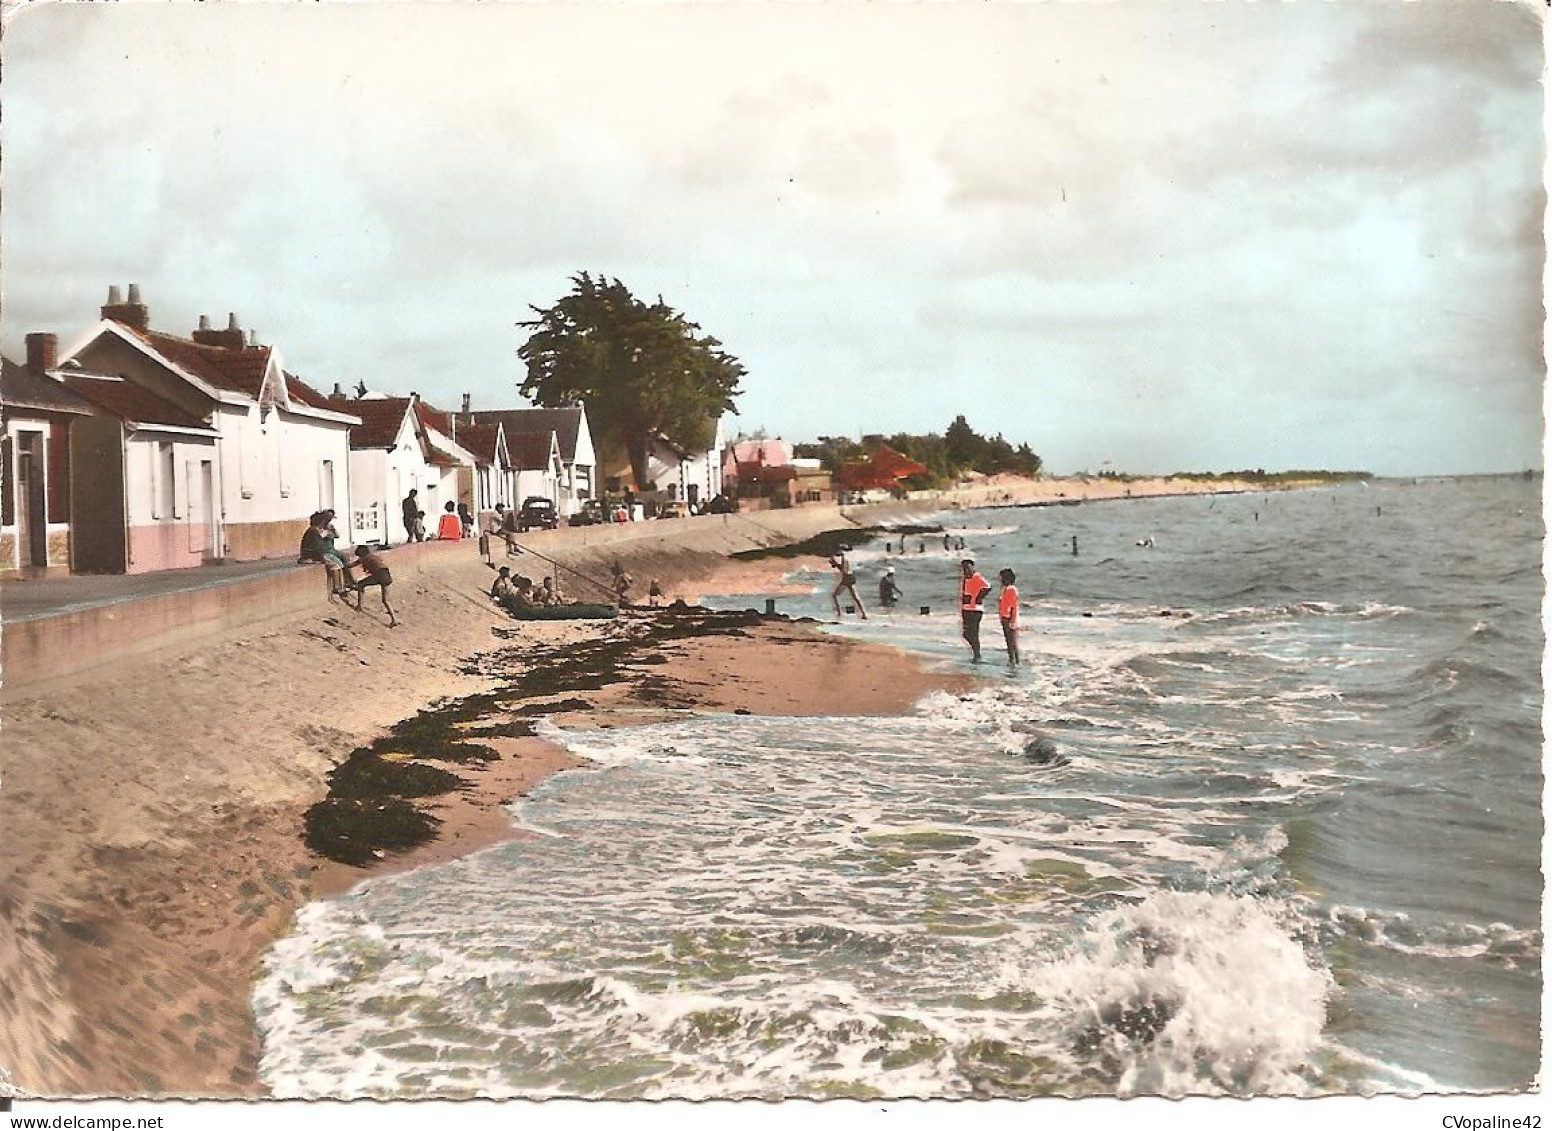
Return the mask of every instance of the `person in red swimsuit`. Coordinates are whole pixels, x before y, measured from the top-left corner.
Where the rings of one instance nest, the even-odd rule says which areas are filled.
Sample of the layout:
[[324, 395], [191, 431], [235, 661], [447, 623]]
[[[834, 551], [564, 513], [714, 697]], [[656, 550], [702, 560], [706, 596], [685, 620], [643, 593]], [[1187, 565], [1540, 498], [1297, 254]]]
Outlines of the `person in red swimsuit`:
[[998, 599], [998, 611], [1008, 655], [1009, 666], [1017, 666], [1021, 663], [1018, 640], [1019, 632], [1018, 594], [1014, 583], [1016, 579], [1013, 570], [1004, 568], [999, 573], [999, 580], [1003, 586]]

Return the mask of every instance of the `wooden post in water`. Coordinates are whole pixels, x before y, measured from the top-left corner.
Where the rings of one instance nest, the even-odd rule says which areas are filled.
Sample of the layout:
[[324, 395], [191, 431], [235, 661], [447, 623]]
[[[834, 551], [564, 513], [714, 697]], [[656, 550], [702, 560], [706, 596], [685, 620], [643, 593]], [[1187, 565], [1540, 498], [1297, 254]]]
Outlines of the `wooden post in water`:
[[1072, 552], [1072, 556], [1078, 556], [1079, 552], [1078, 547], [1078, 540], [1076, 535], [1073, 535], [1071, 540]]

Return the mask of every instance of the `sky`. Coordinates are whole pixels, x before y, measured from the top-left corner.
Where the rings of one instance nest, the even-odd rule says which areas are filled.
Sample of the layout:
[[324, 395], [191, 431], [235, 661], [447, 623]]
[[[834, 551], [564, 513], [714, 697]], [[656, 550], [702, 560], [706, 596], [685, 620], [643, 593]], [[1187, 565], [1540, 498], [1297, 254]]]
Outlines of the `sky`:
[[648, 302], [660, 295], [746, 364], [743, 392], [725, 428], [789, 438], [942, 430], [960, 413], [979, 431], [1031, 445], [1052, 472], [1333, 468], [1408, 475], [1511, 471], [1542, 464], [1544, 211], [1543, 26], [1537, 6], [1519, 0], [1268, 2], [607, 3], [43, 3], [6, 11], [0, 101], [0, 348], [19, 361], [31, 330], [76, 337], [94, 322], [111, 284], [139, 283], [154, 328], [179, 333], [234, 312], [310, 383], [413, 392], [445, 408], [519, 406], [521, 320], [565, 294], [580, 270], [617, 278]]

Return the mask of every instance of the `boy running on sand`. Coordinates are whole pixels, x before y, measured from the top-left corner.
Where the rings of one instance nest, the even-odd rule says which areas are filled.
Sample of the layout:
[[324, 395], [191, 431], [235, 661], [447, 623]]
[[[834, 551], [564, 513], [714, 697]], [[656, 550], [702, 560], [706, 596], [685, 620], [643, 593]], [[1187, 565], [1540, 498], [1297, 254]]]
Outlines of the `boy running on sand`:
[[868, 619], [864, 605], [857, 593], [855, 574], [848, 556], [849, 547], [843, 545], [838, 552], [830, 559], [829, 564], [840, 572], [840, 577], [832, 593], [832, 602], [838, 623], [841, 617], [840, 594], [844, 591], [848, 592], [861, 619]]
[[389, 627], [396, 627], [397, 623], [396, 617], [389, 601], [388, 590], [392, 583], [391, 573], [381, 557], [369, 547], [365, 545], [355, 546], [356, 560], [347, 564], [346, 570], [358, 564], [364, 568], [365, 575], [360, 581], [353, 583], [356, 596], [355, 610], [360, 612], [365, 587], [374, 585], [379, 586], [382, 603], [389, 616]]
[[998, 601], [998, 610], [1008, 654], [1009, 666], [1017, 666], [1021, 663], [1018, 642], [1019, 627], [1018, 616], [1018, 593], [1014, 583], [1016, 579], [1013, 570], [1004, 568], [999, 573], [999, 580], [1003, 586]]

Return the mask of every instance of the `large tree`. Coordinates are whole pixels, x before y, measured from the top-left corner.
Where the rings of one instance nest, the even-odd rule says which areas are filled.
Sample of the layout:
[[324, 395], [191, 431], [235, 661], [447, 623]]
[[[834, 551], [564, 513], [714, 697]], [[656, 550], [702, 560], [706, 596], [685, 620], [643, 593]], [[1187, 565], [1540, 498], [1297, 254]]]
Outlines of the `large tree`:
[[659, 299], [650, 306], [633, 296], [622, 282], [583, 272], [573, 277], [573, 290], [548, 308], [531, 307], [537, 317], [517, 324], [531, 333], [518, 352], [528, 370], [519, 390], [540, 407], [560, 407], [582, 400], [595, 430], [615, 437], [627, 453], [635, 482], [644, 486], [652, 434], [661, 434], [690, 451], [706, 451], [714, 437], [717, 419], [733, 407], [745, 369], [739, 361], [722, 350], [722, 343]]

